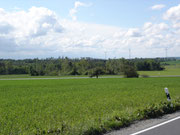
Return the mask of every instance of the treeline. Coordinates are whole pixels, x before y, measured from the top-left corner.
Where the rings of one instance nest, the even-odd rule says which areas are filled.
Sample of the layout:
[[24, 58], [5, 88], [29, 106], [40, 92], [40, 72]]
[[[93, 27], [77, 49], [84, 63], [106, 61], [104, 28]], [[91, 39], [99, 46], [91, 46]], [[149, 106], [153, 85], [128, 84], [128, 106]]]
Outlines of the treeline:
[[132, 61], [134, 62], [137, 70], [140, 71], [155, 71], [164, 70], [164, 66], [163, 68], [162, 65], [159, 63], [165, 60], [161, 59], [133, 59]]
[[127, 60], [123, 58], [119, 59], [110, 59], [106, 60], [100, 59], [85, 58], [77, 59], [70, 59], [66, 57], [67, 58], [57, 58], [37, 59], [39, 58], [33, 59], [16, 60], [8, 59], [0, 59], [0, 73], [1, 75], [14, 74], [29, 74], [33, 76], [53, 75], [53, 76], [57, 75], [61, 76], [62, 75], [87, 75], [104, 74], [118, 75], [125, 74], [128, 76], [128, 73], [135, 74], [136, 74], [136, 70], [144, 70], [148, 71], [153, 70], [163, 70], [163, 67], [161, 67], [159, 59], [135, 59]]

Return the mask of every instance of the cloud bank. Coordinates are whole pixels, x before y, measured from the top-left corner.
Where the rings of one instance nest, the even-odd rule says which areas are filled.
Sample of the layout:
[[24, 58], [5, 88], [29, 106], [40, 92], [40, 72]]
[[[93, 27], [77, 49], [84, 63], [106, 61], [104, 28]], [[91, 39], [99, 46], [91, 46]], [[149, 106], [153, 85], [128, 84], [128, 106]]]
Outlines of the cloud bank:
[[[27, 11], [19, 10], [10, 12], [0, 8], [0, 50], [1, 58], [33, 58], [37, 57], [41, 58], [52, 57], [64, 56], [73, 57], [87, 57], [104, 58], [104, 52], [107, 51], [107, 56], [112, 58], [117, 57], [128, 57], [128, 52], [129, 48], [131, 49], [132, 57], [161, 57], [165, 56], [165, 48], [168, 48], [168, 56], [179, 56], [180, 46], [180, 5], [168, 9], [164, 14], [163, 17], [165, 21], [160, 23], [146, 22], [142, 27], [134, 28], [123, 28], [111, 26], [96, 24], [85, 23], [59, 18], [56, 13], [46, 8], [40, 7], [32, 7]], [[83, 6], [83, 3], [75, 2], [75, 8], [76, 10], [79, 6]]]

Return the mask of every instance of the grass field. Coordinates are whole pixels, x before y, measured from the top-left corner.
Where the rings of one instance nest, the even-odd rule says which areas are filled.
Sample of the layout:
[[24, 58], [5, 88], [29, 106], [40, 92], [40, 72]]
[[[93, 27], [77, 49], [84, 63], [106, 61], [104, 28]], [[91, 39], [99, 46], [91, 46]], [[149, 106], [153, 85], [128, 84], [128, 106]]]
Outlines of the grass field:
[[165, 70], [161, 71], [139, 71], [137, 72], [141, 75], [156, 76], [161, 76], [176, 75], [180, 75], [180, 64], [174, 64], [176, 65], [171, 65], [165, 66]]
[[161, 62], [161, 64], [165, 64], [174, 65], [180, 65], [180, 60], [175, 60], [177, 61], [171, 61]]
[[139, 71], [137, 72], [141, 75], [156, 76], [161, 76], [176, 75], [180, 75], [180, 67], [170, 66], [166, 66], [166, 69], [162, 71]]
[[143, 109], [152, 104], [158, 104], [162, 101], [167, 101], [163, 89], [164, 87], [168, 87], [173, 100], [180, 97], [180, 78], [139, 78], [125, 79], [127, 78], [119, 79], [81, 79], [59, 80], [28, 80], [0, 81], [0, 134], [28, 134], [40, 134], [53, 133], [53, 131], [64, 134], [82, 134], [93, 128], [98, 128], [107, 123], [115, 116], [128, 119], [130, 115], [137, 115], [136, 113], [138, 109]]

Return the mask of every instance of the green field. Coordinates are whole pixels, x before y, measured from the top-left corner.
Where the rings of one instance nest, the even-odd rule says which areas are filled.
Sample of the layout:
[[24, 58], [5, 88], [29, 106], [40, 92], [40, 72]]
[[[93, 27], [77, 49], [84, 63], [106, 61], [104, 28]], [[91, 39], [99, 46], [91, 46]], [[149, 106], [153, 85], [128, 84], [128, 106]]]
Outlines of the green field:
[[175, 60], [177, 61], [171, 61], [161, 62], [161, 64], [165, 64], [174, 65], [180, 65], [180, 60]]
[[128, 79], [124, 78], [120, 79], [80, 79], [58, 80], [16, 80], [0, 81], [0, 134], [4, 135], [7, 134], [28, 134], [44, 134], [57, 132], [63, 134], [82, 134], [93, 128], [99, 128], [106, 123], [107, 123], [115, 116], [128, 119], [132, 115], [136, 115], [137, 109], [143, 109], [152, 104], [158, 104], [163, 101], [167, 101], [165, 95], [163, 88], [168, 86], [173, 100], [180, 97], [180, 78], [172, 77], [174, 78], [136, 78]]
[[165, 70], [161, 71], [139, 71], [137, 72], [141, 75], [156, 76], [161, 76], [176, 75], [180, 75], [180, 64], [175, 64], [177, 65], [171, 65], [165, 66]]
[[165, 64], [165, 63], [170, 65], [163, 66], [165, 67], [165, 70], [161, 71], [139, 71], [137, 72], [141, 75], [156, 76], [167, 76], [176, 75], [180, 75], [180, 60], [176, 60], [178, 61], [173, 61], [163, 62], [160, 64]]

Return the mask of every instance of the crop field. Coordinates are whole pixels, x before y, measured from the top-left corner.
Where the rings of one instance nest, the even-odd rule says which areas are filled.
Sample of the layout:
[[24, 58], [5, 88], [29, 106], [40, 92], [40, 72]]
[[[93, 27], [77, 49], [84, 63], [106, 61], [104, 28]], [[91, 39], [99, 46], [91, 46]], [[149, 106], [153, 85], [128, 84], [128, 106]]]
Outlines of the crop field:
[[91, 134], [87, 132], [95, 128], [99, 128], [106, 123], [111, 125], [111, 119], [116, 116], [121, 118], [132, 119], [128, 116], [132, 116], [136, 117], [137, 110], [146, 108], [150, 105], [166, 101], [164, 90], [164, 87], [168, 87], [173, 100], [180, 98], [180, 78], [176, 77], [168, 78], [133, 78], [129, 79], [125, 78], [119, 79], [115, 78], [97, 79], [80, 79], [58, 80], [16, 80], [0, 81], [0, 134], [26, 134], [48, 134]]

